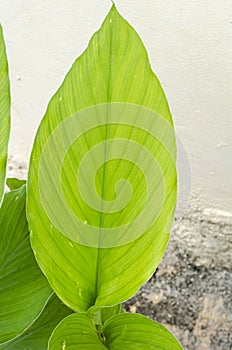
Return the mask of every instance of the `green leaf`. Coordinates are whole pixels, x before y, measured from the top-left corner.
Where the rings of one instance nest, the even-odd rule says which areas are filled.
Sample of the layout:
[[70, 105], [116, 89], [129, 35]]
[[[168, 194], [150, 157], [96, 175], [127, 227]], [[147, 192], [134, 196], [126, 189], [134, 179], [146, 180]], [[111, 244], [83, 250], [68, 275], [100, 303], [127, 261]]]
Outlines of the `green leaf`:
[[49, 300], [45, 308], [37, 320], [33, 324], [30, 328], [25, 331], [22, 335], [7, 343], [0, 345], [0, 349], [9, 350], [47, 350], [48, 342], [53, 330], [59, 324], [58, 323], [73, 312], [69, 309], [53, 294]]
[[26, 184], [26, 180], [23, 180], [15, 178], [7, 178], [6, 182], [9, 189], [11, 190], [15, 190], [19, 188], [23, 185]]
[[106, 349], [99, 337], [93, 321], [88, 315], [84, 313], [74, 314], [69, 316], [62, 321], [60, 323], [55, 329], [51, 336], [49, 341], [48, 350], [66, 349], [71, 350], [77, 349], [77, 345], [81, 350], [102, 350]]
[[116, 315], [122, 313], [124, 313], [124, 310], [120, 304], [110, 307], [102, 307], [92, 306], [88, 311], [88, 315], [93, 319], [95, 324], [104, 324], [107, 320]]
[[6, 171], [7, 155], [8, 146], [10, 129], [10, 86], [8, 74], [8, 66], [5, 47], [1, 24], [0, 24], [0, 206], [2, 201], [4, 191]]
[[35, 320], [39, 315], [43, 308], [51, 293], [51, 289], [46, 279], [42, 274], [37, 264], [32, 250], [30, 244], [27, 220], [26, 221], [25, 210], [26, 190], [24, 185], [19, 189], [6, 194], [0, 211], [0, 343], [7, 342], [26, 330]]
[[94, 327], [94, 323], [90, 320], [86, 314], [73, 314], [65, 319], [57, 326], [52, 335], [49, 342], [49, 350], [65, 349], [70, 350], [74, 349], [91, 350], [105, 349], [116, 350], [120, 349], [129, 350], [139, 349], [140, 350], [181, 350], [182, 348], [177, 340], [165, 327], [158, 323], [152, 321], [144, 316], [136, 314], [129, 314], [125, 313], [113, 317], [105, 323], [100, 330]]
[[31, 241], [38, 263], [58, 296], [70, 307], [77, 311], [85, 311], [92, 306], [113, 306], [130, 298], [153, 273], [161, 259], [169, 239], [170, 224], [172, 220], [176, 201], [175, 136], [167, 101], [157, 78], [152, 72], [144, 46], [136, 31], [120, 16], [114, 5], [100, 29], [92, 38], [86, 51], [76, 61], [66, 77], [62, 85], [50, 102], [35, 139], [29, 168], [27, 213], [31, 232]]

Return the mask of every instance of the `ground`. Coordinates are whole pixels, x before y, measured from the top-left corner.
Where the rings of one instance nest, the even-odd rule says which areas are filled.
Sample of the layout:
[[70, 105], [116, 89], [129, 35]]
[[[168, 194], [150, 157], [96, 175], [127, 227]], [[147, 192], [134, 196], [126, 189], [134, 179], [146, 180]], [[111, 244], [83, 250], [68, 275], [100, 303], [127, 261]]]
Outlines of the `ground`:
[[189, 212], [175, 228], [167, 250], [163, 259], [155, 274], [151, 278], [132, 299], [124, 304], [127, 311], [141, 313], [163, 324], [177, 336], [185, 350], [232, 350], [232, 248], [232, 226], [228, 219], [218, 217], [209, 219], [207, 213], [200, 209], [193, 208]]

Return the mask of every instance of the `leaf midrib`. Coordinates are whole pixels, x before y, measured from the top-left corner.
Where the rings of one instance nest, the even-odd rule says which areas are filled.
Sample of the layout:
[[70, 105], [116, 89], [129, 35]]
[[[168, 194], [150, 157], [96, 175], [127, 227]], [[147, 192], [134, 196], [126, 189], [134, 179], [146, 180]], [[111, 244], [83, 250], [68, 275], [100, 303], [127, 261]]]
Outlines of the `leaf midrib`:
[[[96, 274], [96, 280], [95, 297], [95, 301], [96, 301], [100, 290], [101, 278], [101, 263], [102, 249], [104, 248], [101, 248], [102, 243], [101, 238], [102, 240], [102, 231], [101, 233], [104, 223], [104, 204], [106, 188], [106, 178], [107, 174], [106, 167], [106, 162], [108, 158], [108, 133], [109, 111], [109, 106], [107, 106], [107, 110], [106, 131], [105, 154], [104, 155], [103, 176], [102, 185], [102, 192], [101, 196], [102, 200], [101, 207], [100, 218], [99, 237], [98, 244]], [[110, 28], [109, 33], [109, 61], [108, 80], [107, 99], [107, 103], [110, 103], [111, 101], [112, 88], [111, 87], [112, 81], [111, 83], [112, 69], [112, 46], [113, 48], [112, 41], [112, 31], [111, 18], [109, 18], [109, 24]], [[113, 10], [114, 9], [114, 5], [113, 4], [112, 9]]]

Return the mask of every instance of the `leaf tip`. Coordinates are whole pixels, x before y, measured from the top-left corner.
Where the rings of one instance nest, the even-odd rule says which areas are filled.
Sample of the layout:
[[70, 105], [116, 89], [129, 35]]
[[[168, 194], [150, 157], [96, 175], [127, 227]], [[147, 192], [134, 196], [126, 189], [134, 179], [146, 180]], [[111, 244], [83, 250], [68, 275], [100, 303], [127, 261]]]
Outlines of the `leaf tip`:
[[116, 10], [116, 6], [114, 1], [112, 0], [110, 0], [112, 4], [111, 10]]

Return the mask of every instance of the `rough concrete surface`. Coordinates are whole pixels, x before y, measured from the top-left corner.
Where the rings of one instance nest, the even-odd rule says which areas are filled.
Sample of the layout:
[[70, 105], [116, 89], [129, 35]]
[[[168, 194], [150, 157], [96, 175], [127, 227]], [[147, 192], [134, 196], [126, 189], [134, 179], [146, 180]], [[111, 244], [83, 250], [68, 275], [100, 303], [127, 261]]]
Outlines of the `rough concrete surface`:
[[191, 208], [185, 217], [175, 226], [170, 243], [163, 259], [155, 274], [140, 290], [132, 299], [125, 303], [126, 310], [141, 313], [148, 316], [157, 321], [162, 323], [177, 336], [185, 350], [232, 350], [232, 223], [230, 217], [224, 217], [220, 212], [218, 216], [209, 215], [212, 211], [199, 208], [196, 204], [194, 199], [191, 200]]

